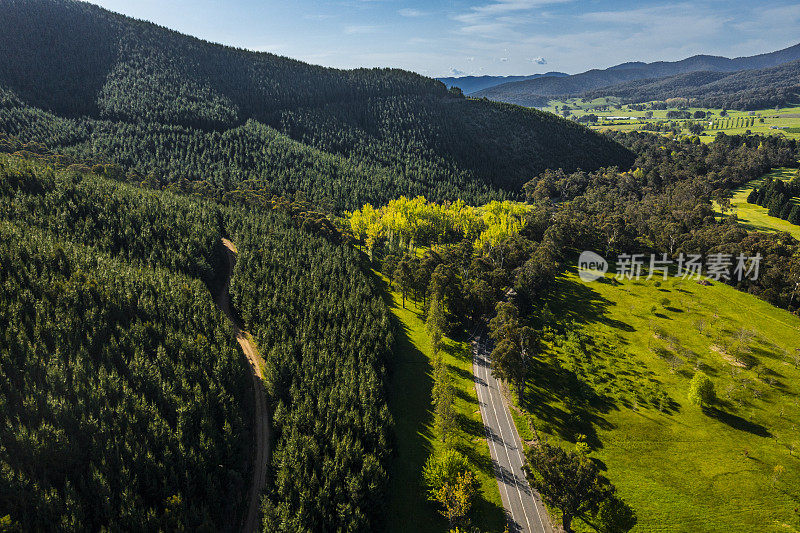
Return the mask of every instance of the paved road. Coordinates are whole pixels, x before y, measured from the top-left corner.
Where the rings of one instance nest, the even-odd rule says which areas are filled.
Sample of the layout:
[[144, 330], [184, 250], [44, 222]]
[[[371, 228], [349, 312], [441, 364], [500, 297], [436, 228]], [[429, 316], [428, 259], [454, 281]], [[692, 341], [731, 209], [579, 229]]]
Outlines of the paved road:
[[242, 527], [243, 533], [250, 533], [260, 530], [260, 510], [261, 496], [266, 478], [266, 472], [269, 453], [269, 424], [266, 398], [261, 367], [263, 363], [258, 352], [248, 333], [243, 331], [231, 313], [228, 289], [238, 251], [231, 241], [223, 238], [222, 243], [226, 249], [228, 264], [228, 271], [225, 285], [217, 296], [217, 304], [234, 327], [237, 340], [252, 369], [252, 381], [255, 407], [254, 416], [255, 449], [253, 451], [253, 475], [247, 498], [247, 510]]
[[502, 500], [511, 532], [550, 533], [554, 531], [538, 494], [532, 491], [522, 471], [523, 459], [521, 442], [500, 388], [499, 382], [491, 375], [490, 364], [490, 347], [486, 335], [478, 335], [473, 342], [473, 369], [477, 394], [488, 443], [497, 478]]

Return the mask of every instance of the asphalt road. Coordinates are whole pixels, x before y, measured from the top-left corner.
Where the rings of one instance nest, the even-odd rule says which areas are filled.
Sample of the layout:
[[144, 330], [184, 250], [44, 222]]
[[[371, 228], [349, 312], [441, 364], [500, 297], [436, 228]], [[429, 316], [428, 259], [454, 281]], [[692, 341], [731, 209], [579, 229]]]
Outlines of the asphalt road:
[[478, 335], [473, 342], [473, 370], [477, 394], [490, 452], [509, 526], [509, 532], [554, 533], [540, 496], [532, 490], [522, 470], [523, 460], [523, 450], [519, 436], [501, 391], [499, 382], [491, 375], [490, 364], [490, 348], [486, 335]]

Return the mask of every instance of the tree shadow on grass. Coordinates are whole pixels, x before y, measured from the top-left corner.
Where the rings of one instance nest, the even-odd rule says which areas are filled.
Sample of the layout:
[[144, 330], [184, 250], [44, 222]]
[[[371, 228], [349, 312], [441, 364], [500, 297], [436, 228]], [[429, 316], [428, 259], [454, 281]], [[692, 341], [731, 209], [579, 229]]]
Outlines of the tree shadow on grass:
[[468, 391], [463, 389], [459, 387], [454, 387], [454, 393], [456, 397], [468, 403], [473, 404], [475, 400], [469, 393]]
[[634, 327], [622, 321], [607, 317], [609, 307], [613, 304], [588, 285], [568, 278], [560, 278], [553, 290], [548, 293], [548, 302], [554, 313], [566, 322], [572, 322], [581, 324], [600, 323], [628, 332], [634, 332]]
[[471, 438], [474, 437], [485, 437], [485, 427], [482, 420], [476, 420], [462, 413], [457, 413], [456, 420], [458, 426], [465, 434]]
[[[476, 469], [490, 477], [494, 478], [495, 474], [493, 462], [490, 457], [483, 455], [478, 452], [478, 447], [471, 443], [463, 442], [459, 442], [455, 447], [456, 450], [467, 458], [467, 459]], [[485, 435], [483, 429], [481, 428], [479, 437], [483, 438]]]
[[602, 415], [618, 408], [610, 398], [598, 395], [592, 388], [578, 378], [574, 373], [541, 360], [535, 360], [531, 371], [532, 379], [528, 384], [522, 406], [541, 421], [551, 427], [562, 439], [573, 442], [579, 434], [585, 435], [587, 444], [596, 449], [602, 448], [597, 432], [597, 428], [609, 430], [614, 428]]
[[472, 354], [471, 350], [465, 349], [460, 345], [455, 345], [444, 343], [441, 349], [441, 351], [457, 360], [463, 361], [467, 361], [472, 359]]
[[[502, 507], [496, 503], [488, 501], [484, 496], [482, 491], [478, 491], [470, 516], [473, 517], [473, 524], [482, 526], [482, 530], [491, 531], [502, 531], [505, 519], [505, 513]], [[491, 483], [496, 483], [495, 478], [495, 465], [491, 458], [478, 453], [476, 445], [465, 442], [460, 442], [455, 445], [455, 449], [467, 458], [470, 464], [475, 470], [479, 471], [491, 479]], [[482, 428], [479, 436], [485, 436]]]
[[448, 371], [451, 375], [456, 376], [461, 379], [466, 380], [471, 382], [474, 381], [474, 376], [473, 371], [462, 368], [453, 365], [448, 363], [447, 366]]
[[777, 353], [773, 350], [767, 349], [760, 347], [751, 346], [751, 349], [754, 354], [760, 357], [781, 362], [786, 361], [783, 355]]
[[[405, 527], [423, 530], [431, 530], [446, 524], [426, 497], [426, 491], [421, 475], [424, 465], [432, 450], [429, 440], [432, 421], [431, 400], [432, 381], [430, 361], [427, 356], [416, 347], [411, 339], [411, 330], [393, 313], [389, 314], [395, 338], [392, 352], [388, 360], [388, 406], [394, 422], [394, 454], [390, 468], [390, 476], [385, 523], [389, 531], [403, 531]], [[394, 303], [385, 281], [377, 277], [387, 307], [392, 308]]]
[[735, 429], [743, 431], [762, 437], [772, 437], [771, 433], [764, 426], [747, 420], [741, 417], [714, 407], [703, 407], [702, 410], [704, 414], [721, 422]]
[[[588, 380], [579, 372], [566, 369], [555, 359], [537, 359], [531, 369], [527, 392], [522, 406], [539, 420], [544, 431], [565, 440], [574, 442], [578, 435], [584, 435], [586, 443], [596, 449], [603, 448], [597, 431], [614, 429], [612, 425], [604, 415], [624, 407], [635, 408], [634, 402], [626, 398], [632, 393], [642, 397], [635, 402], [639, 405], [649, 405], [668, 415], [679, 411], [679, 404], [667, 395], [656, 391], [649, 395], [636, 394], [635, 387], [631, 388], [637, 382], [654, 375], [643, 363], [641, 368], [620, 363], [614, 355], [626, 341], [621, 339], [610, 348], [592, 342], [587, 345], [593, 347], [596, 354], [610, 362], [610, 367], [601, 370], [609, 372], [608, 380], [622, 379], [619, 385], [624, 395], [612, 395], [613, 388], [603, 387], [604, 392], [598, 392], [589, 382], [597, 384], [598, 380]], [[614, 304], [591, 286], [566, 277], [559, 279], [554, 289], [547, 294], [547, 301], [553, 313], [566, 323], [574, 323], [580, 325], [601, 324], [617, 330], [617, 338], [623, 332], [636, 331], [631, 325], [607, 316]], [[664, 311], [681, 312], [681, 309], [668, 309]], [[671, 319], [666, 314], [660, 314], [664, 319]], [[617, 290], [626, 290], [622, 283]]]

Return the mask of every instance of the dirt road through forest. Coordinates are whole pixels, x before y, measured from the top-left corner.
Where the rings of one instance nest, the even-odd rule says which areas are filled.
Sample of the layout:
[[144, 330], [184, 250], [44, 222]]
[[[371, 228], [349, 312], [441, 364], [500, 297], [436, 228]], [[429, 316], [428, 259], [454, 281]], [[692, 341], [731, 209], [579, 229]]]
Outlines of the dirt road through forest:
[[229, 286], [238, 251], [235, 245], [230, 240], [223, 238], [222, 243], [226, 250], [228, 271], [226, 280], [216, 299], [217, 304], [230, 321], [234, 327], [237, 341], [242, 349], [251, 367], [254, 393], [254, 418], [255, 448], [253, 456], [253, 477], [248, 493], [247, 513], [241, 530], [245, 533], [251, 533], [260, 529], [259, 524], [260, 497], [265, 483], [267, 464], [269, 453], [269, 424], [262, 370], [261, 366], [263, 362], [249, 334], [241, 329], [241, 325], [231, 312], [230, 305]]

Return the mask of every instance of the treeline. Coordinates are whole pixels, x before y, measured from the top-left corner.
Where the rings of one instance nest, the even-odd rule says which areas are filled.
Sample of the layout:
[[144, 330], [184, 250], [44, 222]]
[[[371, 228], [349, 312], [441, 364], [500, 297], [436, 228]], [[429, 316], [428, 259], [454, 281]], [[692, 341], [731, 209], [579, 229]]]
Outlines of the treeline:
[[777, 167], [797, 167], [800, 153], [797, 141], [771, 137], [718, 135], [711, 144], [694, 143], [690, 139], [672, 140], [656, 135], [633, 132], [614, 136], [638, 154], [634, 171], [625, 172], [610, 169], [589, 173], [546, 172], [527, 184], [525, 189], [530, 201], [546, 204], [557, 202], [559, 207], [553, 224], [563, 224], [564, 247], [574, 250], [595, 250], [607, 257], [622, 253], [666, 253], [673, 258], [680, 254], [741, 253], [749, 256], [762, 255], [761, 272], [757, 280], [727, 280], [738, 288], [754, 294], [777, 306], [795, 311], [800, 304], [797, 292], [800, 271], [798, 242], [786, 234], [779, 239], [768, 233], [749, 233], [737, 223], [734, 216], [717, 216], [711, 203], [716, 201], [726, 212], [730, 205], [731, 189], [737, 188]]
[[230, 289], [232, 302], [261, 349], [266, 363], [265, 374], [271, 406], [273, 448], [263, 507], [263, 531], [372, 531], [379, 527], [385, 499], [387, 464], [392, 448], [392, 423], [385, 398], [385, 364], [392, 342], [387, 311], [377, 286], [365, 273], [358, 253], [349, 246], [333, 244], [329, 239], [299, 231], [288, 217], [279, 215], [261, 216], [249, 208], [231, 208], [226, 211], [226, 223], [239, 251]]
[[477, 247], [496, 244], [519, 232], [523, 226], [524, 216], [531, 208], [523, 203], [507, 201], [493, 201], [478, 207], [469, 206], [460, 200], [450, 204], [435, 204], [420, 196], [412, 199], [401, 197], [376, 210], [370, 203], [345, 215], [345, 221], [354, 236], [366, 245], [371, 257], [376, 244], [385, 238], [389, 247], [415, 247], [458, 242], [465, 239], [474, 241]]
[[795, 197], [800, 196], [800, 173], [791, 182], [787, 183], [780, 179], [767, 178], [761, 187], [755, 187], [748, 196], [747, 201], [750, 203], [759, 205], [769, 209], [768, 214], [771, 216], [781, 218], [795, 225], [800, 225], [800, 204]]
[[579, 125], [542, 112], [480, 100], [469, 100], [447, 91], [442, 83], [406, 71], [383, 69], [336, 70], [309, 65], [270, 54], [250, 52], [211, 44], [143, 22], [119, 16], [88, 4], [63, 0], [10, 0], [0, 5], [0, 45], [6, 53], [0, 59], [0, 131], [26, 142], [38, 142], [59, 153], [121, 164], [134, 181], [147, 178], [166, 184], [201, 182], [217, 192], [255, 188], [285, 195], [301, 191], [317, 205], [333, 211], [357, 208], [367, 202], [382, 204], [400, 196], [423, 195], [435, 201], [463, 199], [475, 205], [517, 193], [525, 180], [547, 168], [594, 169], [601, 165], [629, 166], [633, 156], [618, 144]]
[[165, 193], [142, 192], [92, 176], [5, 156], [0, 159], [0, 416], [0, 514], [12, 529], [33, 530], [237, 530], [248, 483], [250, 429], [252, 408], [247, 366], [221, 313], [217, 310], [207, 286], [216, 253], [214, 238], [219, 235], [212, 211]]
[[[570, 219], [560, 216], [556, 207], [540, 204], [527, 208], [517, 229], [503, 238], [477, 246], [474, 240], [462, 234], [458, 240], [445, 224], [435, 226], [427, 237], [428, 249], [411, 251], [398, 239], [382, 235], [374, 242], [374, 250], [384, 274], [401, 294], [403, 307], [409, 297], [420, 303], [434, 355], [432, 397], [435, 433], [442, 441], [441, 449], [428, 457], [422, 473], [429, 499], [437, 502], [440, 513], [448, 519], [451, 528], [470, 528], [469, 513], [477, 490], [474, 473], [465, 457], [457, 450], [452, 441], [458, 425], [454, 404], [456, 393], [450, 372], [439, 351], [445, 336], [461, 336], [466, 331], [483, 331], [487, 322], [492, 339], [491, 368], [493, 375], [508, 382], [523, 406], [528, 379], [532, 373], [546, 368], [553, 373], [551, 385], [563, 390], [578, 383], [581, 390], [581, 402], [603, 401], [590, 384], [580, 382], [582, 376], [566, 368], [553, 369], [544, 354], [542, 339], [553, 341], [569, 324], [569, 317], [555, 317], [547, 309], [556, 278], [571, 255]], [[531, 468], [529, 479], [551, 505], [561, 509], [565, 527], [569, 527], [572, 518], [579, 517], [605, 531], [628, 531], [636, 522], [636, 515], [616, 494], [616, 489], [597, 469], [588, 456], [589, 446], [579, 439], [576, 453], [564, 452], [559, 448], [545, 444], [536, 446], [527, 453]], [[419, 201], [421, 225], [425, 226], [426, 211]], [[408, 225], [413, 227], [416, 210], [410, 209]]]

